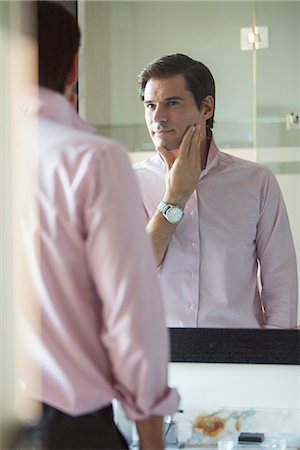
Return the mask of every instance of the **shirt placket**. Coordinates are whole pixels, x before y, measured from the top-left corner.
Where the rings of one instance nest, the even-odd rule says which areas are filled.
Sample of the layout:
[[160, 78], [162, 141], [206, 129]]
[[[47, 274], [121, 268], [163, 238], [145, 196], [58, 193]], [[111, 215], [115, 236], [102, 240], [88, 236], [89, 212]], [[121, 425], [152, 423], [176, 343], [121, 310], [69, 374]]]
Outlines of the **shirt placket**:
[[199, 302], [199, 272], [200, 250], [198, 219], [198, 204], [196, 191], [194, 191], [185, 209], [185, 215], [188, 216], [188, 224], [189, 230], [187, 240], [188, 254], [189, 256], [187, 260], [186, 273], [187, 283], [188, 287], [187, 294], [184, 299], [184, 314], [186, 318], [186, 322], [195, 328], [197, 325], [197, 321]]

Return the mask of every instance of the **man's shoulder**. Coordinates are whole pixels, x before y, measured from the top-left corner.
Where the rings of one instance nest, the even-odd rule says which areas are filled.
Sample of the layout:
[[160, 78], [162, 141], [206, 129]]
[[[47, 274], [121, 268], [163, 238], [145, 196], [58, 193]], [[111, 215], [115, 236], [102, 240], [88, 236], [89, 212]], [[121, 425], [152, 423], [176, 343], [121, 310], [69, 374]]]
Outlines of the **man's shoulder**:
[[116, 154], [117, 157], [121, 153], [126, 153], [126, 149], [120, 142], [108, 137], [94, 133], [88, 130], [75, 128], [69, 125], [52, 121], [51, 125], [47, 119], [46, 119], [41, 121], [41, 126], [40, 131], [41, 141], [43, 141], [43, 137], [48, 136], [44, 141], [47, 145], [57, 149], [57, 151], [70, 152], [75, 156], [76, 152], [80, 153], [88, 151], [97, 154], [106, 153], [112, 157]]
[[89, 147], [99, 153], [103, 152], [108, 153], [108, 155], [114, 156], [115, 153], [117, 157], [120, 153], [128, 155], [125, 146], [120, 142], [112, 138], [94, 133], [79, 131], [78, 137], [80, 141], [86, 142]]
[[253, 171], [253, 173], [265, 174], [266, 175], [272, 173], [271, 169], [267, 166], [261, 163], [239, 157], [220, 150], [220, 157], [219, 159], [220, 163], [233, 168], [235, 170], [239, 169], [242, 170], [244, 169], [249, 171]]

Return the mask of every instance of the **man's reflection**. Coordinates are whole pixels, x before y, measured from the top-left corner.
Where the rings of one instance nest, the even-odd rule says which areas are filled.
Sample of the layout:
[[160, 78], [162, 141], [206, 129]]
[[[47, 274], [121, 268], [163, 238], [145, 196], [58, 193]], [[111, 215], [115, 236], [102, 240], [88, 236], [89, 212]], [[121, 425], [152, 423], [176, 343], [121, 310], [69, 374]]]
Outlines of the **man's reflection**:
[[[296, 326], [297, 314], [297, 276], [295, 251], [284, 201], [275, 177], [267, 167], [231, 156], [219, 150], [214, 140], [212, 132], [215, 106], [215, 84], [212, 74], [205, 65], [184, 55], [176, 54], [163, 57], [147, 65], [139, 76], [140, 95], [145, 107], [146, 123], [157, 152], [155, 156], [134, 166], [139, 180], [148, 223], [147, 230], [154, 246], [167, 315], [168, 327], [203, 327], [292, 328]], [[260, 269], [260, 280], [258, 280], [258, 265]]]

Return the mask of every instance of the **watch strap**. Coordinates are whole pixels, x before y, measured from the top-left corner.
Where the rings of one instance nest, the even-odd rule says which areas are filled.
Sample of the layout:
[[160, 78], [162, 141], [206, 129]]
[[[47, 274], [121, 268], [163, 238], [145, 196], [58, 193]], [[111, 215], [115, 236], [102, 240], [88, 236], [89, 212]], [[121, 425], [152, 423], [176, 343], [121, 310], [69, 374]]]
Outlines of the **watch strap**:
[[166, 211], [171, 205], [163, 201], [161, 201], [158, 206], [157, 209], [163, 213], [167, 212]]
[[168, 208], [173, 207], [175, 207], [181, 209], [183, 212], [183, 208], [179, 206], [174, 204], [170, 204], [163, 201], [161, 201], [158, 206], [157, 209], [163, 213], [165, 213], [166, 212]]
[[[161, 201], [158, 206], [157, 208], [163, 215], [167, 220], [169, 222], [173, 224], [177, 224], [180, 222], [184, 215], [183, 208], [177, 205], [167, 203], [163, 201]], [[169, 209], [170, 211], [173, 209], [182, 211], [181, 212], [180, 218], [179, 216], [178, 219], [171, 219], [171, 218], [169, 214]]]

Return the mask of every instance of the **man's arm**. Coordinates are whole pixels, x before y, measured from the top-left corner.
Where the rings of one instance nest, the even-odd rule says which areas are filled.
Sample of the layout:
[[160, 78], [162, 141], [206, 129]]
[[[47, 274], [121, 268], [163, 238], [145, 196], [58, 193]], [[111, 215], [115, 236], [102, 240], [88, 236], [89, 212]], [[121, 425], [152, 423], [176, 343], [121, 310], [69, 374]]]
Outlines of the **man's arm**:
[[260, 218], [257, 227], [257, 235], [256, 240], [257, 250], [257, 254], [261, 267], [261, 272], [262, 290], [261, 299], [265, 309], [265, 328], [294, 328], [297, 324], [297, 305], [298, 301], [297, 288], [297, 270], [296, 255], [285, 205], [277, 180], [272, 172], [268, 171], [262, 191], [261, 208]]
[[154, 214], [150, 220], [147, 226], [146, 230], [151, 240], [157, 265], [158, 267], [162, 262], [165, 254], [169, 244], [172, 236], [176, 229], [177, 225], [172, 224], [166, 220], [162, 213], [157, 209]]
[[[166, 189], [165, 194], [162, 200], [167, 203], [179, 206], [183, 209], [194, 191], [199, 180], [201, 172], [201, 159], [200, 146], [207, 143], [202, 141], [203, 133], [199, 127], [193, 126], [189, 128], [184, 136], [178, 152], [177, 157], [170, 151], [162, 147], [157, 150], [164, 160], [168, 168], [166, 179]], [[173, 234], [177, 226], [168, 222], [161, 212], [157, 210], [150, 220], [147, 226], [147, 232], [150, 237], [154, 250], [157, 265], [161, 264]]]
[[140, 445], [140, 450], [162, 450], [166, 447], [164, 446], [163, 425], [163, 418], [159, 416], [152, 416], [144, 420], [138, 421], [137, 420], [136, 425], [139, 437]]
[[[141, 421], [141, 438], [145, 448], [161, 448], [160, 432], [158, 422], [162, 422], [164, 415], [175, 413], [178, 406], [178, 395], [176, 391], [168, 387], [168, 372], [169, 344], [161, 295], [157, 278], [152, 250], [144, 228], [144, 222], [140, 206], [141, 202], [137, 181], [132, 170], [128, 157], [124, 151], [120, 151], [116, 143], [109, 144], [105, 142], [105, 151], [94, 153], [92, 176], [89, 180], [89, 190], [86, 194], [86, 217], [85, 221], [88, 232], [85, 244], [88, 266], [98, 292], [101, 322], [99, 333], [101, 343], [105, 348], [111, 364], [111, 371], [106, 376], [111, 378], [117, 397], [121, 402], [126, 415], [131, 421]], [[148, 435], [148, 430], [154, 422], [153, 437]], [[152, 445], [154, 438], [158, 447]]]

